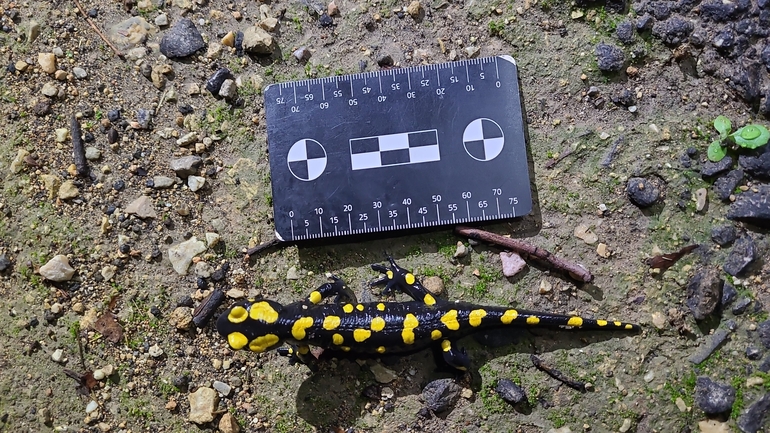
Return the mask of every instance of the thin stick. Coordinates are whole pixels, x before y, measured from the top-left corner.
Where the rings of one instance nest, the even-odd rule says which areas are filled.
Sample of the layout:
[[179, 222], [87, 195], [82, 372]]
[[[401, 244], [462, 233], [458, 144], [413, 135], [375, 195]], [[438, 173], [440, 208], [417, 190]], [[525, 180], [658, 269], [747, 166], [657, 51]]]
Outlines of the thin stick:
[[518, 253], [525, 254], [543, 260], [555, 268], [566, 272], [575, 279], [585, 282], [591, 282], [594, 276], [586, 269], [580, 265], [558, 257], [546, 250], [519, 240], [509, 238], [490, 232], [473, 228], [461, 226], [457, 226], [454, 231], [459, 235], [473, 239], [492, 243], [512, 250]]
[[81, 13], [88, 23], [92, 28], [100, 37], [113, 51], [121, 60], [125, 60], [124, 56], [108, 39], [88, 16], [84, 9], [78, 0], [72, 0], [76, 5]]
[[587, 391], [585, 383], [570, 378], [562, 372], [544, 363], [536, 356], [533, 353], [530, 358], [534, 366], [540, 370], [545, 372], [566, 385], [574, 389], [584, 393]]
[[263, 251], [278, 245], [282, 242], [276, 238], [258, 245], [247, 250], [244, 259], [246, 261], [250, 260], [251, 257]]

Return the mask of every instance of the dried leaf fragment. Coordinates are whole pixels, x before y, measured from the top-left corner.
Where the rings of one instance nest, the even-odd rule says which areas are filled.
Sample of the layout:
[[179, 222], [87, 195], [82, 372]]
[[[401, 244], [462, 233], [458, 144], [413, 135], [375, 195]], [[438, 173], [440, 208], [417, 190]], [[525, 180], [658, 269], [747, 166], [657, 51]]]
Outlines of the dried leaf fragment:
[[686, 246], [676, 252], [655, 256], [646, 260], [646, 264], [653, 269], [658, 269], [662, 272], [668, 269], [684, 256], [696, 249], [700, 245], [696, 244]]
[[123, 337], [123, 330], [121, 326], [117, 321], [115, 315], [108, 311], [99, 317], [93, 325], [94, 329], [110, 341], [117, 343], [121, 341]]

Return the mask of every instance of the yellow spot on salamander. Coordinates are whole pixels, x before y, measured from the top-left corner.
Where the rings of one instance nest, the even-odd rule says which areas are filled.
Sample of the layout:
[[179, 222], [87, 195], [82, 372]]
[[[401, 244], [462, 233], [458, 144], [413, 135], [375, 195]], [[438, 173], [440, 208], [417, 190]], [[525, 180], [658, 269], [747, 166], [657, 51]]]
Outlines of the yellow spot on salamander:
[[431, 306], [435, 305], [436, 302], [434, 297], [430, 294], [426, 294], [423, 300], [423, 301], [426, 305]]
[[540, 321], [540, 319], [538, 317], [534, 316], [531, 316], [526, 318], [526, 323], [532, 325], [537, 325]]
[[228, 320], [232, 323], [240, 323], [247, 319], [249, 315], [248, 311], [244, 307], [240, 306], [234, 306], [228, 315]]
[[567, 324], [568, 326], [577, 327], [581, 327], [583, 324], [583, 319], [579, 317], [572, 317], [568, 320]]
[[295, 322], [292, 327], [292, 336], [297, 340], [303, 340], [306, 336], [306, 329], [313, 325], [313, 317], [302, 317]]
[[322, 297], [321, 293], [317, 291], [310, 292], [309, 299], [313, 304], [317, 304], [322, 301]]
[[330, 315], [325, 317], [322, 326], [325, 330], [333, 330], [337, 328], [340, 324], [341, 320], [339, 316]]
[[298, 347], [298, 353], [302, 355], [308, 354], [310, 350], [309, 346], [305, 345], [303, 345]]
[[362, 304], [357, 304], [355, 308], [359, 311], [363, 311], [364, 309], [364, 305]]
[[383, 346], [379, 346], [376, 350], [377, 352], [381, 354], [385, 352], [386, 350], [387, 349]]
[[433, 330], [431, 333], [431, 336], [432, 340], [437, 340], [441, 338], [442, 336], [442, 335], [441, 331], [437, 330]]
[[351, 350], [351, 348], [347, 346], [342, 346], [340, 347], [343, 351], [347, 352]]
[[452, 309], [454, 310], [450, 310], [441, 317], [441, 322], [450, 330], [459, 330], [459, 323], [457, 320], [457, 310]]
[[385, 304], [382, 303], [378, 303], [376, 306], [377, 310], [381, 311], [385, 311]]
[[254, 320], [259, 320], [270, 324], [276, 322], [278, 318], [278, 313], [269, 303], [262, 301], [263, 302], [258, 302], [251, 305], [249, 313], [250, 318]]
[[445, 352], [447, 352], [451, 350], [451, 342], [448, 340], [443, 340], [441, 343], [442, 350]]
[[415, 335], [413, 331], [419, 324], [419, 322], [413, 314], [410, 313], [406, 315], [403, 324], [402, 339], [405, 344], [413, 344], [415, 340]]
[[616, 327], [620, 327], [622, 324], [622, 322], [618, 321], [614, 321], [613, 323]]
[[227, 335], [227, 339], [230, 346], [235, 350], [240, 350], [248, 344], [248, 340], [246, 336], [239, 332], [233, 332]]
[[410, 285], [414, 284], [416, 280], [415, 276], [411, 273], [407, 273], [405, 276], [405, 282]]
[[633, 329], [633, 325], [629, 324], [626, 324], [624, 328], [628, 330], [629, 330]]
[[518, 313], [516, 310], [510, 309], [511, 310], [506, 310], [504, 314], [501, 317], [501, 321], [502, 323], [507, 325], [509, 324], [518, 317]]
[[598, 326], [603, 327], [607, 325], [609, 323], [605, 320], [597, 320], [596, 323]]
[[355, 341], [360, 343], [365, 341], [366, 340], [371, 336], [371, 332], [370, 330], [362, 329], [355, 329], [353, 333], [353, 337]]
[[332, 335], [332, 341], [334, 345], [339, 345], [343, 344], [344, 340], [343, 336], [340, 334], [336, 333]]
[[374, 317], [371, 322], [370, 326], [371, 330], [377, 332], [383, 330], [386, 324], [386, 323], [384, 319], [380, 317]]
[[271, 334], [266, 334], [266, 335], [258, 337], [253, 340], [249, 343], [249, 349], [254, 352], [261, 353], [267, 350], [279, 342], [278, 336]]
[[345, 304], [343, 307], [343, 311], [346, 313], [352, 313], [354, 309], [353, 305], [351, 304]]
[[387, 272], [386, 270], [386, 275], [388, 279], [393, 279], [394, 275], [393, 271], [389, 270]]
[[487, 315], [486, 311], [485, 311], [481, 309], [478, 309], [471, 311], [469, 315], [469, 324], [474, 327], [478, 327], [481, 323], [482, 319]]

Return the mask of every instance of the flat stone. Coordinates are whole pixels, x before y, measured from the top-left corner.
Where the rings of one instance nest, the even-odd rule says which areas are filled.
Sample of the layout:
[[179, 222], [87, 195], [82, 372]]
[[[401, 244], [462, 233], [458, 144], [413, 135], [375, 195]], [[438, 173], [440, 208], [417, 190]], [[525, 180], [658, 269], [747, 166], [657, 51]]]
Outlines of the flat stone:
[[221, 237], [218, 233], [212, 232], [207, 232], [206, 231], [205, 236], [206, 243], [209, 249], [215, 247], [219, 242], [221, 238]]
[[218, 427], [221, 433], [240, 433], [240, 427], [236, 418], [230, 413], [225, 413], [221, 418], [218, 424]]
[[723, 280], [719, 277], [719, 273], [713, 269], [698, 271], [690, 280], [687, 287], [687, 298], [686, 303], [696, 320], [703, 320], [713, 313], [720, 302], [722, 297], [722, 292]]
[[[753, 177], [761, 179], [770, 179], [770, 151], [766, 151], [759, 156], [740, 155], [739, 160], [739, 165], [745, 169]], [[770, 50], [770, 45], [768, 45], [768, 50]]]
[[158, 218], [151, 198], [143, 194], [132, 202], [126, 207], [125, 212], [129, 214], [133, 214], [142, 219], [151, 218]]
[[717, 329], [711, 336], [707, 337], [707, 340], [699, 347], [695, 353], [688, 357], [688, 361], [694, 364], [699, 364], [707, 359], [727, 338], [734, 330], [738, 326], [733, 320], [729, 320], [725, 327]]
[[766, 393], [763, 397], [750, 405], [748, 409], [743, 412], [737, 421], [738, 428], [744, 433], [755, 433], [759, 432], [763, 425], [768, 412], [770, 411], [770, 393]]
[[162, 27], [166, 26], [169, 24], [168, 17], [166, 14], [160, 14], [155, 18], [154, 22], [156, 26]]
[[735, 242], [733, 248], [727, 258], [723, 268], [727, 273], [735, 277], [756, 259], [756, 248], [753, 239], [749, 234], [745, 234]]
[[468, 249], [462, 241], [458, 241], [456, 246], [456, 250], [454, 254], [453, 253], [453, 258], [461, 258], [465, 257], [468, 253]]
[[494, 389], [503, 400], [513, 405], [516, 405], [521, 403], [527, 401], [527, 396], [523, 389], [510, 380], [508, 379], [500, 379]]
[[206, 82], [205, 87], [210, 93], [214, 95], [218, 95], [223, 84], [226, 80], [234, 78], [230, 70], [226, 68], [219, 68], [212, 76], [208, 78]]
[[582, 240], [587, 244], [592, 245], [598, 241], [598, 237], [588, 226], [584, 224], [579, 224], [581, 225], [576, 226], [573, 232], [574, 236]]
[[455, 383], [454, 379], [446, 378], [432, 381], [427, 384], [422, 391], [422, 395], [426, 408], [433, 412], [440, 413], [452, 408], [459, 398], [462, 388]]
[[369, 368], [374, 375], [375, 379], [378, 383], [386, 384], [391, 382], [399, 378], [398, 374], [394, 371], [387, 368], [376, 362], [368, 366]]
[[197, 28], [190, 19], [184, 18], [176, 23], [161, 39], [159, 48], [162, 54], [169, 58], [181, 58], [189, 56], [204, 48], [206, 44]]
[[703, 420], [698, 422], [698, 426], [700, 433], [731, 433], [731, 429], [729, 423], [725, 422], [720, 422], [716, 420]]
[[169, 177], [165, 176], [153, 176], [153, 184], [154, 188], [158, 189], [162, 189], [169, 188], [173, 186], [175, 182], [175, 180]]
[[224, 396], [226, 397], [230, 395], [232, 388], [229, 384], [216, 380], [215, 380], [212, 385], [215, 390], [216, 390]]
[[190, 175], [187, 180], [188, 188], [189, 186], [190, 191], [195, 192], [201, 189], [205, 184], [205, 180], [207, 180], [203, 177], [198, 176]]
[[40, 267], [39, 272], [41, 276], [50, 281], [58, 282], [65, 281], [69, 281], [76, 271], [70, 266], [67, 256], [63, 255], [56, 255], [44, 265]]
[[55, 82], [46, 82], [43, 86], [41, 90], [41, 93], [45, 96], [52, 98], [57, 96], [59, 91], [59, 89]]
[[197, 424], [204, 424], [213, 421], [219, 400], [218, 394], [214, 389], [206, 387], [202, 387], [197, 389], [194, 393], [189, 394], [188, 397], [190, 408], [189, 420]]
[[191, 309], [187, 307], [177, 307], [168, 317], [168, 322], [178, 330], [181, 331], [186, 331], [192, 329], [194, 324]]
[[513, 252], [501, 252], [500, 255], [502, 266], [503, 275], [508, 278], [515, 276], [517, 274], [526, 268], [527, 264], [517, 253]]
[[297, 269], [296, 266], [293, 266], [288, 269], [286, 276], [286, 280], [298, 280], [300, 277]]
[[51, 359], [55, 362], [59, 363], [63, 362], [63, 356], [64, 354], [63, 349], [57, 349], [51, 354]]
[[695, 403], [707, 414], [718, 414], [727, 412], [731, 410], [736, 398], [736, 391], [732, 386], [720, 384], [705, 376], [697, 377], [695, 389]]
[[766, 227], [770, 225], [770, 185], [758, 185], [750, 190], [738, 195], [735, 202], [731, 206], [727, 213], [727, 219], [742, 221]]
[[38, 63], [41, 68], [41, 70], [47, 74], [53, 74], [57, 69], [57, 64], [55, 55], [52, 53], [38, 53]]
[[242, 46], [245, 51], [254, 54], [271, 54], [275, 48], [275, 43], [273, 37], [268, 32], [261, 28], [256, 26], [252, 26], [243, 31], [243, 41]]
[[706, 207], [708, 203], [708, 190], [705, 188], [700, 188], [695, 191], [696, 201], [696, 212], [702, 212]]
[[595, 53], [599, 70], [606, 72], [616, 72], [622, 70], [625, 62], [625, 55], [623, 50], [613, 45], [603, 43], [599, 43], [595, 48]]
[[186, 275], [193, 258], [197, 255], [206, 251], [206, 246], [204, 242], [199, 240], [194, 236], [187, 240], [173, 246], [168, 249], [168, 253], [169, 259], [175, 271], [181, 275]]
[[97, 160], [101, 158], [101, 152], [102, 151], [97, 148], [92, 146], [89, 146], [85, 148], [85, 156], [87, 160], [92, 161]]
[[734, 161], [731, 156], [726, 156], [721, 160], [717, 162], [708, 161], [705, 163], [703, 165], [700, 172], [702, 177], [707, 178], [715, 176], [725, 172], [729, 170], [733, 165]]
[[279, 22], [276, 18], [272, 17], [268, 17], [260, 22], [259, 25], [264, 30], [269, 32], [273, 32], [277, 29]]
[[442, 278], [438, 276], [430, 276], [423, 279], [422, 283], [428, 292], [436, 296], [440, 296], [444, 294], [445, 290], [444, 282]]
[[738, 169], [736, 170], [732, 170], [725, 175], [718, 178], [713, 186], [715, 192], [718, 198], [723, 201], [728, 201], [735, 190], [743, 180], [744, 176], [743, 170]]
[[202, 164], [202, 159], [198, 156], [185, 156], [185, 157], [174, 159], [170, 161], [170, 168], [175, 172], [177, 176], [183, 179], [188, 177], [189, 175], [196, 174], [200, 165]]
[[165, 353], [157, 343], [149, 348], [148, 353], [151, 357], [155, 358], [159, 358], [160, 357]]
[[731, 225], [725, 225], [723, 226], [717, 226], [712, 228], [711, 235], [712, 240], [716, 243], [721, 246], [725, 246], [731, 244], [737, 237], [737, 233], [735, 228]]
[[237, 87], [233, 79], [226, 79], [222, 84], [219, 90], [218, 95], [228, 101], [235, 101], [238, 96]]
[[69, 199], [76, 198], [79, 194], [79, 190], [72, 180], [67, 180], [62, 183], [58, 190], [58, 197], [63, 200], [67, 200]]
[[88, 76], [88, 74], [86, 70], [80, 67], [76, 66], [77, 67], [73, 67], [72, 72], [75, 77], [76, 78], [80, 80], [86, 79]]

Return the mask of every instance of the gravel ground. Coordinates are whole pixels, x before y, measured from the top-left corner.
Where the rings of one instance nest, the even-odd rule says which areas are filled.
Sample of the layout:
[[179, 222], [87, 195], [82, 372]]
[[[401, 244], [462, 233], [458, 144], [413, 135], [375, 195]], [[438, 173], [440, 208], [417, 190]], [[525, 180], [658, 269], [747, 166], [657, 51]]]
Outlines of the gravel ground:
[[[579, 432], [768, 431], [770, 403], [770, 275], [768, 229], [770, 225], [770, 150], [731, 151], [720, 163], [706, 162], [706, 148], [718, 135], [712, 120], [724, 114], [736, 128], [751, 123], [770, 125], [770, 4], [767, 0], [600, 2], [508, 1], [316, 1], [125, 0], [29, 1], [0, 3], [0, 46], [8, 64], [0, 80], [0, 296], [0, 431], [167, 432], [187, 431], [350, 432]], [[455, 236], [449, 228], [404, 236], [280, 246], [243, 260], [245, 250], [272, 239], [274, 231], [262, 88], [271, 83], [495, 55], [511, 55], [517, 59], [528, 130], [535, 209], [528, 217], [485, 226], [488, 230], [522, 239], [587, 267], [596, 278], [582, 285], [533, 261], [514, 277], [503, 277], [500, 249]], [[314, 375], [273, 352], [259, 355], [231, 351], [210, 323], [193, 323], [194, 312], [213, 290], [226, 291], [225, 304], [247, 296], [263, 296], [288, 304], [325, 282], [326, 271], [342, 276], [364, 299], [374, 296], [364, 283], [375, 277], [368, 264], [382, 262], [384, 250], [451, 299], [629, 321], [643, 326], [639, 334], [533, 330], [485, 334], [463, 340], [475, 368], [463, 378], [437, 368], [430, 350], [403, 357], [325, 359]], [[535, 368], [530, 356], [588, 386], [583, 393]]]

